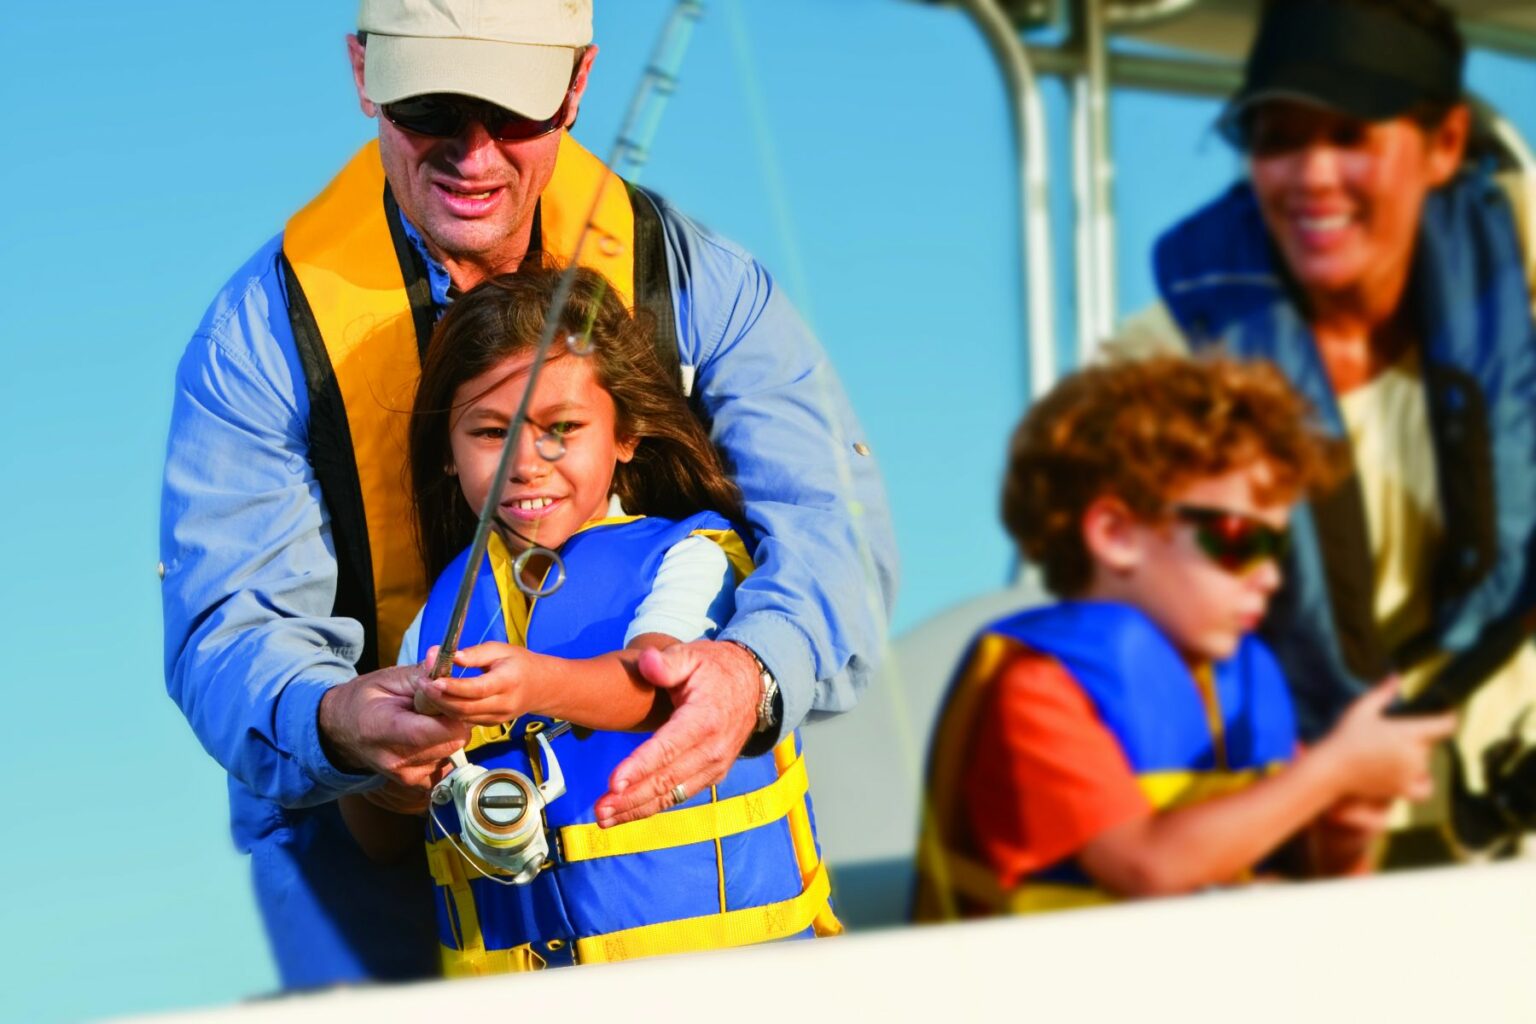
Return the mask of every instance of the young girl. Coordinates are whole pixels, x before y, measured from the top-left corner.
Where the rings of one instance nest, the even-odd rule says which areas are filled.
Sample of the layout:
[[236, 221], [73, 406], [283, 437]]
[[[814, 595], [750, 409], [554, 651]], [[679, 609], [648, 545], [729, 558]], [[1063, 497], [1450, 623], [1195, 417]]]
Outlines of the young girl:
[[[423, 367], [409, 442], [420, 544], [435, 585], [402, 650], [402, 661], [427, 660], [445, 634], [479, 510], [490, 493], [499, 493], [496, 526], [478, 573], [453, 677], [431, 681], [418, 703], [477, 725], [467, 757], [484, 768], [512, 768], [540, 782], [554, 771], [536, 738], [543, 736], [563, 775], [564, 791], [542, 809], [549, 854], [529, 884], [516, 884], [462, 841], [455, 805], [434, 806], [428, 825], [428, 858], [435, 884], [445, 970], [450, 976], [533, 969], [550, 964], [607, 961], [837, 932], [821, 867], [797, 735], [763, 756], [739, 759], [723, 782], [651, 818], [601, 829], [593, 812], [616, 766], [666, 717], [671, 705], [637, 673], [641, 652], [712, 635], [732, 614], [736, 579], [752, 569], [750, 558], [726, 517], [739, 515], [739, 497], [706, 435], [662, 365], [646, 318], [628, 312], [600, 274], [579, 270], [549, 357], [539, 372], [524, 423], [513, 423], [560, 270], [528, 267], [488, 281], [456, 301], [440, 323]], [[507, 479], [492, 479], [508, 429], [519, 432]]]

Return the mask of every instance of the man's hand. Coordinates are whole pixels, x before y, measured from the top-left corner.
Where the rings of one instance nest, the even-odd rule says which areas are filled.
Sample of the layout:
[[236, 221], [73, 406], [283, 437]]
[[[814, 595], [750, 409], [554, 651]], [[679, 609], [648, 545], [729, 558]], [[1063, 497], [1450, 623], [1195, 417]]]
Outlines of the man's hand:
[[398, 815], [418, 815], [425, 814], [429, 806], [429, 791], [417, 788], [409, 788], [391, 780], [385, 782], [381, 785], [363, 792], [361, 796], [370, 803], [382, 809]]
[[598, 823], [605, 828], [672, 808], [674, 787], [680, 785], [690, 797], [717, 783], [726, 775], [755, 728], [762, 691], [761, 677], [753, 657], [733, 643], [701, 640], [641, 653], [637, 667], [646, 681], [666, 693], [675, 706], [669, 720], [615, 769], [609, 780], [610, 791], [597, 801], [595, 810]]
[[407, 789], [426, 792], [450, 770], [447, 759], [467, 742], [472, 727], [468, 723], [418, 713], [413, 706], [414, 694], [425, 678], [425, 669], [417, 664], [385, 669], [359, 677], [331, 689], [323, 696], [319, 710], [319, 729], [328, 756], [338, 769], [356, 773], [376, 773]]

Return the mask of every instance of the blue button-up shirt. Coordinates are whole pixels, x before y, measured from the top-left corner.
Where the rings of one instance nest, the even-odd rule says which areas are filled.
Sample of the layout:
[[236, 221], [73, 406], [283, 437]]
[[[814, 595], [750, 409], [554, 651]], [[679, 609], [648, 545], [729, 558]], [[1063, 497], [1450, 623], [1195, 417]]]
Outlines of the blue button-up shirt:
[[[207, 750], [230, 772], [235, 838], [244, 850], [282, 823], [282, 809], [320, 804], [375, 781], [341, 772], [326, 758], [317, 729], [318, 704], [326, 690], [353, 677], [363, 638], [360, 623], [331, 614], [338, 574], [328, 515], [308, 454], [308, 402], [278, 266], [281, 236], [262, 247], [216, 297], [179, 365], [163, 489], [161, 537], [167, 686]], [[853, 706], [882, 648], [896, 580], [895, 546], [882, 485], [842, 388], [819, 345], [765, 269], [747, 254], [661, 203], [682, 361], [745, 498], [746, 522], [758, 570], [737, 589], [735, 615], [720, 635], [752, 647], [780, 682], [786, 730], [813, 711], [839, 712]], [[429, 265], [434, 303], [447, 304], [448, 275], [410, 232]]]

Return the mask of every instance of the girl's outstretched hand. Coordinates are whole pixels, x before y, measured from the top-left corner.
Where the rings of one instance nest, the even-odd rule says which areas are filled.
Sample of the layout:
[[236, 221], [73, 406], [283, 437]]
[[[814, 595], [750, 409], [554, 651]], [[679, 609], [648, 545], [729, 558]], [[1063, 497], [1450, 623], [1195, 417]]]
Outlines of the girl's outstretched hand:
[[[500, 642], [488, 642], [459, 650], [454, 657], [454, 665], [482, 669], [482, 675], [469, 678], [445, 677], [425, 680], [417, 694], [417, 706], [423, 711], [447, 716], [475, 725], [498, 725], [515, 719], [529, 710], [537, 677], [537, 663], [540, 658], [523, 648]], [[435, 650], [429, 651], [426, 663], [429, 670], [435, 659]]]

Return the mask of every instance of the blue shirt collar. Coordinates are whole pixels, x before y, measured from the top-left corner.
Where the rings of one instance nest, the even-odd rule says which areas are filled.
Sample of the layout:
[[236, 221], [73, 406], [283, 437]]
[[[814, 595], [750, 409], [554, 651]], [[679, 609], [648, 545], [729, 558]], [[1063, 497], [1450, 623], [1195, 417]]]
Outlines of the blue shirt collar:
[[451, 286], [451, 279], [445, 266], [432, 255], [419, 231], [402, 211], [400, 219], [407, 237], [422, 258], [428, 271], [429, 285], [432, 302], [440, 314], [449, 302], [449, 290]]

